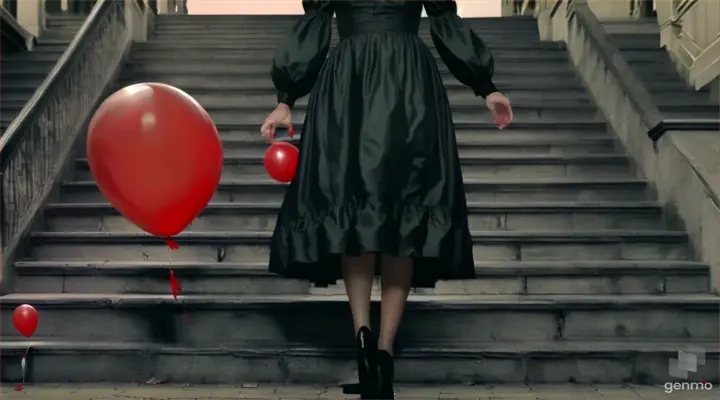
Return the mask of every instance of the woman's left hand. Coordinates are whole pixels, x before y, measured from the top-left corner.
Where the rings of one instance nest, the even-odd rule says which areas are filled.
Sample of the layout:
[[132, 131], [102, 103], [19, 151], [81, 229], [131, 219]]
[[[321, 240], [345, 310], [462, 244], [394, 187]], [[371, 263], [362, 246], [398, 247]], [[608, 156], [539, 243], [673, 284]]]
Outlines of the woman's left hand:
[[486, 104], [489, 110], [492, 112], [494, 121], [498, 128], [502, 129], [508, 126], [513, 121], [513, 111], [509, 99], [499, 92], [495, 92], [486, 97]]

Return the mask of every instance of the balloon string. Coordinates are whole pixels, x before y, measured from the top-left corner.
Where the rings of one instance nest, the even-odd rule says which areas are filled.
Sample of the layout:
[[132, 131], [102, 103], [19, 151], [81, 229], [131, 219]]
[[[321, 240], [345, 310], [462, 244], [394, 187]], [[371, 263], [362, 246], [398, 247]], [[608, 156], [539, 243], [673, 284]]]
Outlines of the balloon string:
[[[181, 291], [181, 285], [179, 279], [176, 277], [173, 269], [169, 269], [169, 281], [172, 295], [175, 301], [179, 302], [178, 297]], [[186, 309], [184, 305], [180, 302], [181, 308], [182, 306], [184, 316], [183, 317], [185, 324], [189, 326], [190, 325], [189, 314]]]
[[167, 237], [166, 239], [165, 237], [165, 242], [171, 250], [177, 250], [179, 247], [177, 243], [171, 237]]
[[16, 391], [20, 391], [24, 390], [25, 386], [26, 377], [27, 359], [28, 354], [31, 347], [31, 344], [29, 344], [25, 351], [23, 356], [21, 360], [21, 367], [22, 383], [16, 386], [14, 390]]

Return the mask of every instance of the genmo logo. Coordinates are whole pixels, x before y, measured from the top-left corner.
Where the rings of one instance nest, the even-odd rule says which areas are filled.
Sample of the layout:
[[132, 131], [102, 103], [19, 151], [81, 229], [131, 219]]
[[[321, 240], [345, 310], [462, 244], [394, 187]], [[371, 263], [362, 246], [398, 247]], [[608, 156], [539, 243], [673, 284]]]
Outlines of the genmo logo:
[[678, 391], [709, 391], [713, 389], [713, 383], [705, 381], [701, 381], [699, 382], [666, 382], [663, 386], [665, 392], [669, 394], [670, 393]]

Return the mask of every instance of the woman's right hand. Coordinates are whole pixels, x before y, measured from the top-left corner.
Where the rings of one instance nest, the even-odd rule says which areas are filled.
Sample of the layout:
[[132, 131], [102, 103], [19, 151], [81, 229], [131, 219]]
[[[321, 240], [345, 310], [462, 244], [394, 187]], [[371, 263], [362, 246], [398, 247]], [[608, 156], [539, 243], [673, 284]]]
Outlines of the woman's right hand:
[[273, 112], [271, 112], [265, 120], [260, 130], [261, 134], [268, 143], [273, 143], [275, 139], [277, 125], [283, 125], [289, 128], [291, 124], [291, 112], [289, 107], [287, 104], [279, 103]]
[[507, 97], [498, 92], [494, 92], [486, 97], [486, 104], [488, 108], [492, 113], [494, 121], [500, 130], [508, 126], [513, 121], [513, 112], [511, 104]]

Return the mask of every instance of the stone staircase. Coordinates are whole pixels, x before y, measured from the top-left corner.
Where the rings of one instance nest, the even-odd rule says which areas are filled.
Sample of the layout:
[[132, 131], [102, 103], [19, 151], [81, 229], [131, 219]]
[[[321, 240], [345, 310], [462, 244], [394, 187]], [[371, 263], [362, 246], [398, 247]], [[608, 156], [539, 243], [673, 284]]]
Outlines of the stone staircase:
[[[698, 91], [689, 87], [685, 79], [678, 74], [676, 67], [666, 49], [660, 47], [660, 29], [656, 19], [641, 19], [632, 21], [604, 21], [603, 26], [608, 34], [612, 43], [628, 61], [631, 68], [644, 84], [654, 101], [668, 118], [699, 118], [716, 119], [720, 114], [720, 106], [712, 100], [708, 87]], [[649, 72], [646, 63], [636, 61], [637, 54], [654, 60], [652, 70], [663, 72], [662, 79], [658, 79], [657, 75]]]
[[37, 40], [37, 44], [31, 52], [8, 54], [3, 54], [0, 63], [0, 132], [4, 132], [20, 111], [30, 99], [59, 59], [84, 21], [87, 16], [68, 14], [61, 14], [47, 16], [47, 29]]
[[[413, 292], [398, 342], [397, 380], [408, 383], [502, 383], [619, 382], [655, 383], [668, 381], [668, 360], [692, 345], [706, 350], [707, 362], [690, 378], [718, 382], [718, 298], [709, 292], [708, 266], [695, 261], [687, 237], [658, 204], [646, 181], [639, 177], [597, 111], [559, 44], [540, 42], [533, 18], [467, 20], [494, 50], [497, 63], [496, 83], [514, 102], [516, 121], [509, 130], [497, 131], [481, 101], [455, 81], [440, 62], [454, 113], [468, 199], [478, 276], [477, 280], [440, 282], [435, 289]], [[76, 160], [74, 179], [63, 182], [58, 201], [47, 205], [44, 227], [32, 233], [30, 250], [16, 265], [15, 293], [4, 296], [2, 381], [20, 380], [19, 360], [28, 344], [12, 328], [8, 311], [21, 303], [32, 303], [40, 312], [40, 325], [30, 351], [30, 380], [38, 382], [145, 381], [150, 378], [183, 383], [291, 382], [326, 383], [341, 380], [353, 372], [353, 336], [349, 311], [340, 286], [319, 288], [266, 273], [268, 242], [285, 186], [271, 182], [262, 168], [263, 143], [258, 132], [260, 123], [275, 104], [275, 95], [267, 73], [274, 43], [296, 18], [252, 16], [159, 16], [152, 40], [134, 46], [118, 87], [142, 81], [162, 81], [184, 89], [208, 109], [224, 141], [226, 159], [222, 185], [208, 208], [179, 239], [180, 250], [169, 251], [163, 241], [144, 235], [104, 202], [82, 156]], [[662, 85], [673, 71], [655, 68], [656, 58], [644, 51], [629, 55]], [[170, 298], [167, 267], [173, 267], [183, 282], [181, 305]], [[293, 116], [301, 124], [307, 99], [301, 100]], [[425, 22], [420, 35], [429, 40]]]

